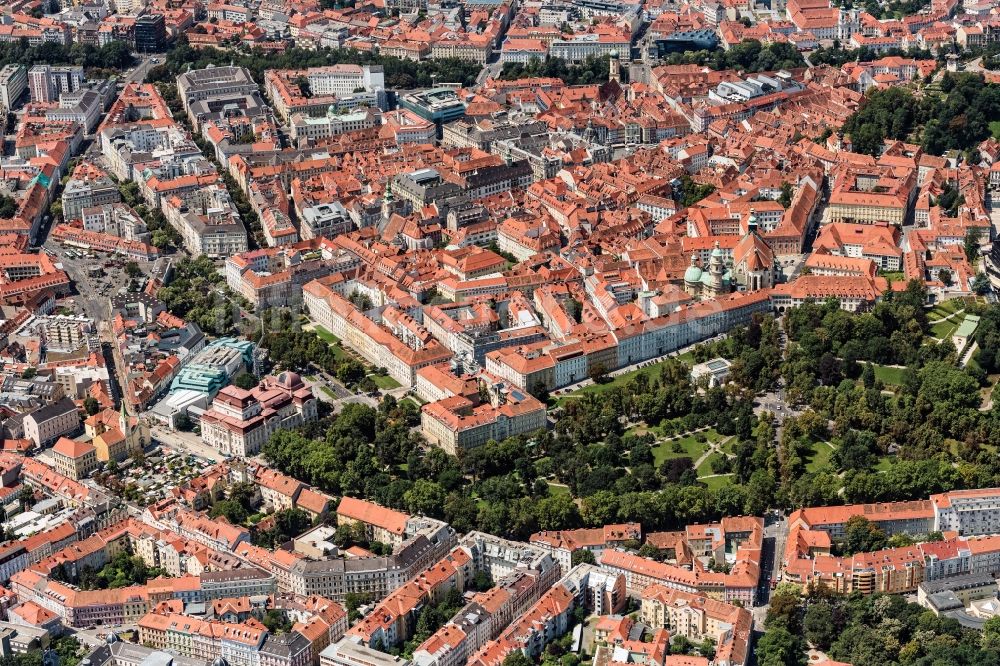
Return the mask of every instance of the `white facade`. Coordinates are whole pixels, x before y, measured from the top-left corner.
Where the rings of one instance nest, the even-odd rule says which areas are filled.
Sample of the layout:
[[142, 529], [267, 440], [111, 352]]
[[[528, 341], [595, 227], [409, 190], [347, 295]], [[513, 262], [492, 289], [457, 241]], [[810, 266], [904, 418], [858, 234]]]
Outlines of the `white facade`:
[[346, 97], [359, 90], [371, 91], [384, 88], [384, 74], [381, 66], [365, 66], [341, 64], [328, 67], [315, 68], [308, 70], [307, 77], [312, 95], [317, 96], [333, 95], [339, 97]]
[[934, 531], [954, 531], [962, 535], [981, 535], [1000, 533], [1000, 488], [969, 491], [958, 491], [932, 496], [931, 500], [934, 506]]

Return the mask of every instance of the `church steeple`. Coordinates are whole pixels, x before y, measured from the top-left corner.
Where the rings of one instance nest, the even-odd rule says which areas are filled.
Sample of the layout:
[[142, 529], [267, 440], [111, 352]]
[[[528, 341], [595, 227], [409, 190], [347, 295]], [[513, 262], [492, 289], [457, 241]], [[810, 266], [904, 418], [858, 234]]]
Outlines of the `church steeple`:
[[384, 223], [389, 220], [395, 210], [393, 194], [390, 184], [387, 183], [382, 199], [382, 217]]
[[609, 81], [613, 81], [620, 84], [621, 80], [621, 69], [620, 56], [617, 49], [612, 49], [609, 55]]
[[127, 438], [131, 435], [130, 419], [129, 415], [127, 412], [125, 402], [126, 401], [122, 400], [119, 416], [119, 428], [123, 435]]

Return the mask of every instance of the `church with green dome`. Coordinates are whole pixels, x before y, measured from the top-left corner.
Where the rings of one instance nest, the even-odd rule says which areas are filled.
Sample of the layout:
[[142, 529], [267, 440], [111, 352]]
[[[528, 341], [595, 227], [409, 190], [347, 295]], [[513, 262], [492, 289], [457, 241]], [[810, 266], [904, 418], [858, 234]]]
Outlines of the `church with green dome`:
[[691, 264], [687, 269], [684, 276], [684, 289], [690, 295], [702, 298], [715, 298], [730, 292], [732, 288], [732, 280], [730, 271], [725, 263], [724, 255], [717, 241], [710, 257], [708, 269], [704, 270], [698, 263], [697, 255], [692, 255]]

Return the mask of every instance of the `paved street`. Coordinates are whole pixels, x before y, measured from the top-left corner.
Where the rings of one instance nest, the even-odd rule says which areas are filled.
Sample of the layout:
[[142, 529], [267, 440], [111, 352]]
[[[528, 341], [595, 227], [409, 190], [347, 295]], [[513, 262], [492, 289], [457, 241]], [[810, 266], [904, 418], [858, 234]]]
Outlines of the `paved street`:
[[379, 399], [363, 394], [359, 395], [345, 388], [342, 384], [329, 374], [318, 370], [313, 376], [314, 381], [303, 377], [303, 381], [312, 388], [313, 395], [322, 401], [332, 405], [336, 408], [345, 404], [354, 403], [362, 403], [374, 407], [378, 407]]
[[788, 525], [785, 516], [776, 517], [773, 513], [769, 513], [765, 518], [764, 542], [761, 556], [760, 583], [758, 589], [758, 605], [752, 610], [756, 628], [762, 630], [766, 618], [771, 590], [770, 585], [772, 579], [776, 577], [780, 569], [786, 542]]
[[150, 69], [163, 61], [161, 57], [143, 56], [139, 65], [133, 70], [129, 74], [126, 80], [131, 83], [143, 82]]
[[108, 321], [108, 297], [110, 290], [110, 285], [115, 284], [124, 286], [125, 281], [121, 279], [113, 269], [110, 276], [106, 279], [88, 276], [88, 267], [101, 263], [101, 259], [90, 259], [85, 257], [77, 259], [70, 258], [66, 253], [67, 249], [50, 239], [44, 245], [49, 252], [57, 255], [59, 261], [75, 285], [77, 293], [72, 298], [77, 311], [98, 321]]
[[[79, 641], [90, 647], [96, 647], [105, 643], [105, 637], [110, 628], [106, 627], [98, 626], [93, 629], [76, 629], [71, 632]], [[135, 625], [123, 625], [114, 627], [114, 631], [119, 634], [130, 631], [139, 631]]]
[[151, 425], [151, 435], [154, 440], [178, 451], [188, 453], [215, 462], [221, 460], [222, 456], [213, 448], [203, 443], [197, 434], [170, 430], [157, 425]]

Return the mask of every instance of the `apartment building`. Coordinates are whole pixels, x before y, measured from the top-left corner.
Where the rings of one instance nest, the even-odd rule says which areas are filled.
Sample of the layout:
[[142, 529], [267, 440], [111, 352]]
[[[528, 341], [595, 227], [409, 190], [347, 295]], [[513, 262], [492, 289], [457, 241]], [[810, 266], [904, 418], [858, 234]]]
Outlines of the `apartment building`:
[[85, 80], [83, 66], [65, 66], [35, 65], [28, 72], [28, 86], [32, 102], [45, 104], [57, 102], [63, 93], [72, 93], [78, 91], [82, 86]]
[[892, 272], [901, 270], [903, 253], [899, 245], [901, 236], [898, 228], [888, 224], [859, 224], [836, 222], [821, 227], [813, 248], [814, 252], [823, 251], [835, 256], [871, 259], [882, 271]]
[[294, 508], [300, 493], [306, 487], [303, 483], [278, 471], [265, 468], [259, 468], [256, 473], [254, 479], [260, 490], [265, 506], [273, 511], [282, 511]]
[[294, 628], [288, 633], [273, 634], [258, 624], [229, 623], [203, 619], [174, 613], [164, 615], [148, 613], [138, 623], [140, 641], [144, 644], [162, 650], [167, 650], [183, 656], [209, 660], [224, 659], [227, 663], [250, 664], [261, 666], [307, 666], [312, 663], [311, 641]]
[[424, 606], [442, 599], [451, 589], [463, 592], [475, 574], [475, 565], [471, 556], [462, 546], [453, 549], [447, 556], [392, 592], [384, 599], [365, 617], [348, 630], [346, 637], [369, 647], [391, 648], [412, 637], [417, 615]]
[[381, 113], [377, 108], [357, 109], [341, 113], [336, 106], [331, 105], [326, 114], [321, 116], [312, 116], [301, 113], [293, 114], [290, 120], [290, 134], [292, 139], [297, 142], [319, 141], [326, 138], [344, 133], [373, 128], [381, 126]]
[[545, 531], [532, 534], [529, 540], [531, 544], [552, 553], [564, 572], [568, 572], [572, 567], [572, 554], [580, 550], [586, 550], [592, 552], [597, 562], [605, 549], [622, 546], [629, 541], [642, 541], [642, 526], [636, 522], [626, 524], [606, 525], [600, 528], [552, 531]]
[[293, 245], [262, 249], [230, 257], [226, 261], [226, 280], [229, 287], [249, 300], [256, 308], [283, 307], [302, 303], [302, 285], [314, 280], [322, 278], [332, 273], [352, 270], [360, 265], [358, 257], [322, 239], [302, 241]]
[[933, 507], [933, 530], [938, 531], [952, 531], [964, 536], [994, 534], [1000, 532], [1000, 488], [985, 488], [987, 489], [958, 490], [931, 496], [930, 501]]
[[62, 436], [51, 449], [51, 454], [54, 466], [57, 472], [74, 480], [80, 480], [89, 476], [98, 467], [98, 462], [95, 447], [89, 443], [72, 440]]
[[603, 571], [594, 566], [582, 564], [575, 567], [558, 581], [521, 615], [502, 631], [497, 638], [488, 642], [479, 650], [470, 656], [467, 663], [473, 666], [500, 666], [508, 655], [519, 650], [530, 658], [537, 658], [549, 643], [568, 631], [572, 610], [581, 606], [600, 614], [616, 612], [626, 602], [623, 577]]
[[345, 638], [330, 645], [320, 653], [320, 666], [411, 666], [411, 661], [397, 655], [391, 655], [376, 649], [361, 645]]
[[[382, 66], [339, 64], [330, 66], [297, 70], [268, 70], [265, 74], [265, 90], [276, 112], [284, 119], [289, 119], [293, 114], [300, 113], [310, 116], [325, 114], [332, 105], [346, 110], [360, 107], [371, 107], [386, 108], [384, 72]], [[304, 90], [299, 83], [304, 78], [309, 88]]]
[[684, 305], [663, 316], [638, 322], [607, 335], [569, 341], [565, 344], [541, 343], [493, 351], [486, 355], [486, 371], [522, 389], [531, 390], [541, 386], [551, 390], [581, 381], [598, 364], [609, 370], [665, 355], [676, 350], [750, 322], [752, 315], [772, 310], [771, 294], [762, 290], [757, 292], [737, 293]]
[[27, 70], [25, 66], [16, 64], [9, 64], [0, 69], [0, 110], [6, 113], [15, 109], [24, 93], [28, 88]]
[[859, 258], [828, 254], [824, 249], [810, 254], [806, 259], [804, 266], [808, 269], [810, 274], [826, 276], [866, 276], [873, 279], [877, 273], [877, 267], [872, 260], [865, 258]]
[[[633, 592], [638, 593], [650, 586], [656, 584], [684, 592], [714, 597], [729, 603], [737, 601], [745, 605], [753, 605], [756, 599], [760, 573], [759, 564], [763, 530], [762, 525], [749, 539], [736, 546], [732, 559], [725, 559], [732, 564], [728, 573], [723, 573], [706, 570], [699, 559], [693, 557], [692, 540], [682, 539], [684, 556], [678, 559], [678, 564], [671, 564], [646, 558], [618, 549], [606, 549], [598, 562], [604, 570], [625, 576], [627, 588]], [[724, 528], [715, 528], [719, 534], [725, 535]], [[713, 537], [713, 541], [719, 544], [719, 538]], [[714, 556], [721, 555], [719, 551], [713, 551]], [[723, 536], [720, 543], [727, 542]]]
[[63, 190], [62, 199], [64, 217], [67, 221], [80, 220], [84, 209], [114, 204], [122, 201], [117, 185], [102, 173], [89, 174], [85, 173], [78, 177], [74, 175], [67, 183]]
[[80, 417], [78, 409], [71, 399], [67, 397], [45, 406], [26, 415], [23, 420], [24, 436], [32, 441], [35, 446], [41, 447], [46, 446], [64, 435], [69, 435], [77, 431], [80, 427]]
[[844, 557], [829, 555], [829, 537], [824, 533], [811, 533], [803, 528], [793, 528], [786, 546], [784, 572], [786, 579], [803, 585], [822, 583], [838, 592], [846, 594], [857, 592], [864, 594], [884, 593], [893, 594], [914, 593], [923, 581], [934, 581], [967, 574], [971, 571], [972, 553], [962, 538], [938, 542], [931, 542]]
[[620, 59], [628, 62], [631, 58], [631, 40], [629, 35], [621, 33], [613, 34], [582, 33], [563, 36], [552, 40], [548, 46], [548, 55], [553, 58], [558, 58], [576, 63], [584, 62], [587, 58], [607, 56], [613, 59]]
[[407, 536], [407, 526], [411, 517], [407, 514], [380, 506], [374, 503], [359, 499], [345, 496], [341, 500], [336, 509], [337, 525], [350, 525], [358, 523], [365, 525], [366, 533], [371, 539], [394, 546], [401, 545]]
[[191, 191], [181, 196], [173, 196], [163, 202], [162, 209], [167, 220], [180, 234], [186, 249], [195, 256], [205, 255], [212, 258], [223, 258], [246, 252], [248, 248], [246, 229], [224, 186], [217, 184]]
[[46, 111], [46, 119], [55, 122], [72, 122], [80, 124], [86, 133], [91, 133], [96, 127], [104, 110], [104, 101], [100, 93], [94, 90], [82, 89], [71, 93], [64, 93], [60, 94], [57, 107]]
[[916, 501], [802, 508], [789, 515], [789, 529], [800, 526], [812, 530], [818, 530], [827, 533], [832, 540], [842, 540], [845, 535], [844, 528], [848, 520], [854, 516], [863, 516], [890, 536], [896, 534], [926, 534], [935, 529], [935, 512], [933, 500], [920, 500]]
[[380, 598], [388, 594], [443, 557], [456, 544], [455, 533], [446, 523], [426, 518], [410, 520], [411, 535], [394, 548], [391, 555], [313, 560], [299, 559], [287, 565], [287, 575], [278, 570], [286, 566], [274, 561], [271, 566], [277, 576], [284, 577], [292, 592], [303, 595], [317, 594], [342, 602], [348, 594], [359, 594]]
[[640, 617], [642, 622], [655, 629], [668, 629], [671, 636], [681, 635], [696, 644], [710, 638], [716, 645], [715, 663], [731, 666], [743, 666], [749, 659], [753, 617], [748, 609], [707, 597], [677, 590], [656, 584], [642, 590]]
[[804, 275], [789, 283], [776, 285], [771, 292], [771, 302], [776, 312], [781, 313], [810, 301], [821, 302], [831, 298], [837, 300], [841, 309], [851, 312], [863, 311], [872, 307], [880, 299], [882, 294], [888, 287], [887, 279], [880, 277], [872, 278], [868, 276], [840, 275], [833, 276], [821, 275]]
[[[426, 331], [420, 332], [406, 343], [384, 324], [379, 324], [364, 315], [350, 302], [322, 281], [313, 281], [303, 287], [304, 303], [311, 319], [331, 332], [375, 366], [385, 367], [391, 377], [405, 386], [413, 386], [416, 381], [416, 371], [423, 367], [447, 361], [453, 354]], [[388, 308], [382, 312], [383, 323], [390, 316], [397, 317], [397, 330], [410, 329], [414, 326], [406, 321], [407, 317], [393, 308]]]
[[902, 171], [885, 167], [864, 168], [844, 166], [837, 169], [833, 175], [829, 204], [824, 214], [827, 222], [878, 223], [887, 223], [900, 226], [909, 220], [918, 190], [916, 169]]
[[[557, 580], [559, 568], [549, 559], [538, 560], [541, 566], [516, 569], [499, 580], [495, 586], [489, 590], [477, 593], [453, 618], [419, 646], [413, 653], [413, 662], [419, 666], [459, 666], [488, 642], [497, 638], [501, 631], [526, 611]], [[476, 553], [475, 548], [470, 548], [470, 552]]]

